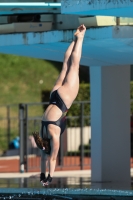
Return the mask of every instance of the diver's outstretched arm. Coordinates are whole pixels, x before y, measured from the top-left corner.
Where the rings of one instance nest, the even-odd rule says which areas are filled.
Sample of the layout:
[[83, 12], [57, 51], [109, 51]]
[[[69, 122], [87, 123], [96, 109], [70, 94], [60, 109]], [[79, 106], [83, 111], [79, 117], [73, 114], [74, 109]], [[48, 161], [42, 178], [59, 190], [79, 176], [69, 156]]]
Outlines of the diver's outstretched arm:
[[46, 179], [46, 182], [42, 184], [45, 186], [46, 185], [50, 185], [48, 184], [52, 181], [52, 177], [53, 177], [56, 165], [56, 162], [59, 149], [59, 137], [57, 135], [53, 135], [51, 145], [52, 148], [51, 149], [50, 157], [49, 158], [49, 162], [48, 160], [49, 164], [49, 173]]

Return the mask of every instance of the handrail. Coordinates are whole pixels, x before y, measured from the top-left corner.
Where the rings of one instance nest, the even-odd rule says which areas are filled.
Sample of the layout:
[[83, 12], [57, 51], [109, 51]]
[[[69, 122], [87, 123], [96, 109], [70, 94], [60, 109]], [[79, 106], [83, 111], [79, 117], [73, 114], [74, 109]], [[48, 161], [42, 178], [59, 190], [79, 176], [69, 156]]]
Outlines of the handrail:
[[25, 7], [29, 8], [29, 7], [33, 8], [33, 7], [37, 8], [50, 7], [56, 8], [57, 7], [61, 7], [61, 3], [44, 3], [40, 2], [34, 3], [36, 2], [31, 2], [23, 3], [25, 2], [21, 3], [22, 2], [18, 3], [0, 3], [0, 8], [10, 8], [21, 7]]

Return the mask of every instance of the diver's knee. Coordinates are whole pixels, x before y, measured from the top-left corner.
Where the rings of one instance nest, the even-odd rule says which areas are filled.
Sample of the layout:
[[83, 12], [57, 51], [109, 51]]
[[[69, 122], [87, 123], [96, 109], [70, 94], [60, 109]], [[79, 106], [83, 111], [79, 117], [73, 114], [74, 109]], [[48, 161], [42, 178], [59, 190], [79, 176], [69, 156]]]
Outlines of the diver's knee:
[[58, 157], [51, 157], [50, 160], [52, 162], [56, 162], [57, 158]]

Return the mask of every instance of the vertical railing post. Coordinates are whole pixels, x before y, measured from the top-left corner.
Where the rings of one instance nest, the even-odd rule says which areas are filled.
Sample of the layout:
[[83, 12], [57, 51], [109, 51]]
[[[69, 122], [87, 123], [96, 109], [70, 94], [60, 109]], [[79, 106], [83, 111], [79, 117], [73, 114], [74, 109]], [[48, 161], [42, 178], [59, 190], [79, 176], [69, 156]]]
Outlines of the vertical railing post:
[[80, 167], [82, 171], [83, 167], [84, 162], [83, 164], [84, 158], [84, 149], [83, 138], [83, 134], [84, 120], [84, 104], [85, 103], [81, 102], [81, 113], [80, 118], [81, 122], [80, 120], [81, 125], [80, 130], [80, 147], [81, 145], [80, 154]]
[[63, 165], [63, 152], [64, 154], [63, 141], [64, 141], [63, 138], [65, 133], [61, 135], [60, 138], [60, 146], [58, 154], [58, 164], [62, 169]]
[[116, 26], [120, 26], [120, 17], [116, 17]]
[[60, 140], [59, 143], [60, 141], [60, 145], [58, 153], [58, 164], [61, 168], [61, 136], [59, 140]]
[[28, 132], [28, 106], [26, 103], [25, 107], [25, 111], [24, 126], [24, 131], [25, 129], [24, 133], [25, 131], [24, 138], [24, 149], [25, 147], [24, 151], [24, 155], [25, 169], [27, 173], [28, 171], [28, 139], [29, 141]]
[[23, 173], [24, 171], [24, 104], [19, 104], [19, 128], [20, 142], [20, 172]]
[[63, 138], [64, 136], [63, 133], [60, 137], [60, 151], [61, 163], [60, 164], [62, 169], [63, 163], [63, 150], [64, 152], [63, 144], [63, 140], [64, 142]]
[[10, 138], [10, 106], [8, 104], [7, 109], [7, 144], [9, 148]]

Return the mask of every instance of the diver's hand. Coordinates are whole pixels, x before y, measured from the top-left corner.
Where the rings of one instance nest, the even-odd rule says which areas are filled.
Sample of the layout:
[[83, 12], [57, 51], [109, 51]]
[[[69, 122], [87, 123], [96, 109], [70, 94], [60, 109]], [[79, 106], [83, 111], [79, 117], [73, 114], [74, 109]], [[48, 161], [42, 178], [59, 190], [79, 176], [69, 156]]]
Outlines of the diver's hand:
[[49, 173], [47, 177], [44, 182], [44, 179], [43, 182], [43, 186], [45, 186], [49, 185], [52, 181], [52, 178]]
[[40, 181], [42, 184], [43, 186], [43, 183], [47, 181], [47, 180], [44, 173], [41, 173], [40, 176]]

